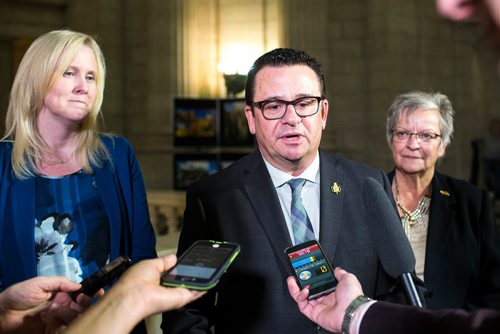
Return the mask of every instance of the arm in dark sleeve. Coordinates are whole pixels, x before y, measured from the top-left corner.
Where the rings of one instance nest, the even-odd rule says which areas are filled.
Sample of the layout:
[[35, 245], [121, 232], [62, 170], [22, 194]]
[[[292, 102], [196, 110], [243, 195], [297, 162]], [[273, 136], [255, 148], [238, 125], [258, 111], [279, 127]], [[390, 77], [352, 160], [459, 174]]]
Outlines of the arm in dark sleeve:
[[433, 311], [423, 308], [416, 307], [385, 302], [377, 302], [369, 307], [364, 316], [361, 323], [359, 334], [386, 333], [384, 334], [399, 333], [411, 334], [416, 333], [436, 334], [447, 333], [462, 334], [481, 333], [500, 333], [500, 312], [489, 309], [482, 309], [470, 313], [463, 310], [447, 310]]

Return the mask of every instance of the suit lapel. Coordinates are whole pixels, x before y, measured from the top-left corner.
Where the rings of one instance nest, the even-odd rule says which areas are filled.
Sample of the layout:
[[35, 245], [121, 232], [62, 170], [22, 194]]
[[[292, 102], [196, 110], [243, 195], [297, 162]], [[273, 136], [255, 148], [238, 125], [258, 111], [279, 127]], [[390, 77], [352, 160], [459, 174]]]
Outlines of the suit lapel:
[[248, 164], [248, 168], [243, 171], [242, 179], [242, 185], [248, 195], [248, 198], [255, 212], [258, 222], [263, 229], [272, 247], [274, 248], [275, 254], [280, 260], [286, 271], [288, 267], [284, 253], [285, 248], [290, 247], [292, 243], [281, 208], [280, 203], [269, 174], [260, 153], [256, 152], [251, 157], [252, 161]]
[[328, 254], [330, 260], [333, 260], [340, 228], [342, 211], [343, 195], [342, 187], [345, 179], [345, 172], [333, 156], [321, 153], [320, 158], [320, 242], [326, 254]]
[[450, 190], [444, 179], [436, 172], [432, 182], [432, 194], [430, 212], [430, 218], [428, 228], [426, 252], [425, 260], [424, 277], [425, 281], [430, 281], [436, 272], [443, 269], [443, 264], [439, 261], [446, 258], [443, 254], [453, 220], [454, 220], [454, 212], [450, 208], [455, 202], [453, 195]]

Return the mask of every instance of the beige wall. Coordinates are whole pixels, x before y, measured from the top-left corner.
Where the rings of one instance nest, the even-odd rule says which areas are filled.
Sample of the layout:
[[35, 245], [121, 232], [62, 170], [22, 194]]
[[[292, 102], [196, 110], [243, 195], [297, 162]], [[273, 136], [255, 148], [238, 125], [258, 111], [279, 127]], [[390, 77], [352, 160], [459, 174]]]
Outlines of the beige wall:
[[322, 147], [388, 170], [392, 165], [384, 134], [386, 109], [395, 95], [411, 89], [438, 90], [450, 97], [457, 111], [455, 136], [442, 164], [442, 171], [465, 180], [469, 177], [471, 156], [470, 141], [483, 133], [489, 117], [500, 114], [500, 81], [495, 69], [496, 53], [491, 51], [475, 25], [449, 23], [436, 15], [433, 1], [401, 0], [260, 0], [256, 1], [238, 0], [106, 0], [43, 0], [21, 1], [0, 1], [0, 119], [4, 118], [6, 98], [14, 70], [11, 61], [14, 41], [33, 38], [49, 30], [66, 27], [97, 35], [107, 59], [108, 79], [103, 110], [107, 130], [128, 136], [135, 148], [149, 189], [172, 189], [172, 103], [175, 96], [220, 97], [225, 95], [224, 81], [215, 68], [228, 42], [239, 41], [251, 45], [251, 50], [262, 52], [278, 46], [304, 48], [322, 62], [327, 81], [328, 97], [332, 107]]

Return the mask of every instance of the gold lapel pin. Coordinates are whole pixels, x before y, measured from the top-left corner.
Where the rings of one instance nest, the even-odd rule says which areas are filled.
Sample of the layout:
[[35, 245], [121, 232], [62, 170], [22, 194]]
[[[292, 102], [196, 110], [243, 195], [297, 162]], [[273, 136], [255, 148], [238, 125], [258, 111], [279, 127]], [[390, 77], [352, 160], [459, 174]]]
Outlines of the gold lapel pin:
[[331, 186], [330, 188], [332, 193], [335, 193], [337, 195], [341, 192], [341, 188], [335, 181]]
[[449, 192], [444, 190], [440, 190], [440, 194], [444, 196], [450, 196], [450, 193]]

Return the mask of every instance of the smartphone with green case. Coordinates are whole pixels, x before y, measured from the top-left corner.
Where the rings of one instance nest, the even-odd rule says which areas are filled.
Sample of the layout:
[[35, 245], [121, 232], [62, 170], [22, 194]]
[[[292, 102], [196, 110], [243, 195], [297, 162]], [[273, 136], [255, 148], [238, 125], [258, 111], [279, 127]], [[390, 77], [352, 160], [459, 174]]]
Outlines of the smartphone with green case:
[[209, 290], [215, 286], [232, 262], [240, 252], [240, 245], [233, 242], [206, 240], [198, 240], [189, 247], [179, 258], [176, 265], [161, 275], [161, 285], [171, 287], [182, 287], [195, 290]]

